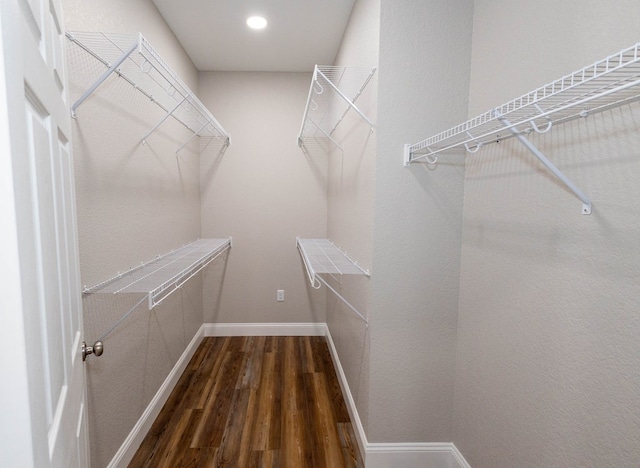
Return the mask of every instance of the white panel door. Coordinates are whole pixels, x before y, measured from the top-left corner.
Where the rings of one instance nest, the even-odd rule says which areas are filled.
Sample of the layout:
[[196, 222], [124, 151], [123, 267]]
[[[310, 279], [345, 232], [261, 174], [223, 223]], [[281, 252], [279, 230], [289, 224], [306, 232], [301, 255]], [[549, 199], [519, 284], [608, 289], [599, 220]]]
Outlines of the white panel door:
[[60, 0], [0, 0], [0, 114], [1, 175], [0, 201], [0, 281], [3, 285], [1, 309], [8, 325], [0, 334], [1, 375], [8, 382], [0, 394], [0, 466], [69, 468], [89, 466], [88, 452], [85, 379], [81, 351], [82, 314], [77, 241], [70, 117], [67, 96], [64, 57], [64, 35]]

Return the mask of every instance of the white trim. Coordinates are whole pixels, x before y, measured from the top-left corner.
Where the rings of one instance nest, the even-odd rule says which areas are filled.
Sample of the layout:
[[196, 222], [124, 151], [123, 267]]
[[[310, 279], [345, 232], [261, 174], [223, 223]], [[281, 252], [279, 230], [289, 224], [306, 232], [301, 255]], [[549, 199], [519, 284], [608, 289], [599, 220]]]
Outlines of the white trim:
[[346, 376], [340, 362], [337, 351], [328, 327], [327, 325], [325, 335], [330, 353], [332, 358], [338, 379], [349, 414], [356, 437], [362, 456], [365, 457], [368, 444], [365, 432], [356, 407], [355, 401], [349, 387]]
[[436, 468], [471, 468], [462, 456], [453, 443], [369, 443], [367, 447], [366, 460], [366, 468], [384, 468], [400, 466], [405, 467]]
[[457, 466], [452, 465], [453, 468], [471, 468], [471, 466], [467, 461], [459, 450], [455, 445], [456, 444], [452, 444], [453, 449], [452, 454], [452, 455], [454, 459], [457, 464]]
[[368, 441], [343, 369], [340, 362], [337, 351], [327, 325], [326, 330], [326, 339], [351, 420], [359, 447], [367, 468], [415, 467], [426, 468], [471, 468], [462, 455], [453, 443], [372, 443]]
[[203, 325], [204, 329], [204, 336], [208, 337], [219, 336], [325, 336], [327, 328], [325, 323], [207, 323]]
[[471, 468], [461, 453], [453, 443], [369, 443], [361, 421], [334, 343], [326, 323], [225, 323], [217, 324], [207, 323], [202, 325], [122, 445], [109, 464], [108, 468], [126, 467], [130, 462], [199, 345], [204, 337], [223, 336], [325, 336], [352, 423], [358, 444], [367, 468], [415, 467], [426, 468]]
[[112, 468], [127, 467], [133, 458], [139, 447], [161, 410], [204, 337], [204, 324], [196, 333], [187, 347], [155, 395], [107, 467]]

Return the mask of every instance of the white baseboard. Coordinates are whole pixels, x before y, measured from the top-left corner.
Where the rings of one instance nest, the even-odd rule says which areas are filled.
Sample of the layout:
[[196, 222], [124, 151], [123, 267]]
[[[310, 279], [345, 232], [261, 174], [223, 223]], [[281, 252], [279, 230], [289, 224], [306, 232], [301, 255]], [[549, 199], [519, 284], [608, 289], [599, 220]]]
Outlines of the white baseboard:
[[368, 444], [365, 431], [359, 416], [353, 396], [350, 390], [346, 376], [340, 362], [336, 348], [328, 327], [325, 324], [325, 335], [330, 353], [332, 358], [338, 379], [345, 401], [347, 407], [354, 431], [362, 456], [365, 457]]
[[457, 447], [453, 444], [451, 444], [453, 448], [452, 457], [453, 455], [454, 460], [454, 464], [452, 464], [452, 468], [471, 468], [471, 466], [464, 457]]
[[365, 461], [366, 468], [394, 468], [398, 467], [409, 468], [471, 468], [462, 455], [453, 443], [371, 443], [367, 441], [366, 434], [363, 427], [343, 369], [340, 362], [334, 342], [327, 326], [325, 335], [345, 401], [352, 423], [358, 444]]
[[325, 336], [350, 416], [358, 444], [367, 468], [393, 468], [397, 467], [410, 468], [471, 468], [462, 455], [453, 443], [369, 443], [361, 421], [334, 343], [326, 323], [228, 323], [214, 324], [208, 323], [203, 325], [195, 335], [170, 373], [108, 466], [108, 468], [124, 468], [129, 464], [154, 421], [162, 408], [203, 338], [215, 336]]
[[412, 467], [421, 468], [471, 468], [464, 458], [457, 449], [453, 443], [369, 443], [367, 447], [366, 456], [366, 468], [373, 468]]
[[325, 336], [326, 330], [326, 323], [214, 323], [206, 323], [204, 326], [204, 336], [210, 337], [215, 336]]
[[127, 437], [109, 464], [107, 468], [125, 468], [130, 463], [139, 447], [161, 410], [198, 347], [204, 336], [204, 324], [196, 333], [175, 365]]

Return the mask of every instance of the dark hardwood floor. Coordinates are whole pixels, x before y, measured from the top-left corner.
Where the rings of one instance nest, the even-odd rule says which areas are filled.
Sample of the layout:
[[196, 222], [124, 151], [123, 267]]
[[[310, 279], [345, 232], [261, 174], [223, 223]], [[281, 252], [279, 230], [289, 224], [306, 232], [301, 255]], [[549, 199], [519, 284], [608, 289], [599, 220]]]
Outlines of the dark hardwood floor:
[[204, 339], [131, 462], [130, 467], [311, 467], [362, 467], [363, 463], [325, 339], [321, 337], [222, 337]]

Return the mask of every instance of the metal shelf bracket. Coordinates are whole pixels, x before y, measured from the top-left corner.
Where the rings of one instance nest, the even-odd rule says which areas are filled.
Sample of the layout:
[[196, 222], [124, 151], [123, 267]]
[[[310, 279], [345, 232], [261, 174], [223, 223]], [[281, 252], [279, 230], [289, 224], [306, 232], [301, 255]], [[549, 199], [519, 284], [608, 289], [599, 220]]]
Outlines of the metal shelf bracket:
[[192, 133], [191, 137], [175, 151], [177, 153], [196, 137], [211, 138], [222, 141], [225, 147], [230, 144], [230, 136], [209, 111], [141, 34], [111, 34], [96, 32], [67, 32], [65, 37], [107, 68], [71, 107], [71, 114], [75, 119], [78, 108], [113, 72], [126, 81], [164, 111], [164, 115], [158, 123], [142, 137], [142, 143], [146, 144], [147, 138], [161, 126], [170, 116]]
[[[561, 171], [534, 145], [505, 118], [498, 114], [497, 117], [500, 121], [508, 130], [512, 134], [557, 178], [567, 186], [583, 203], [581, 213], [584, 215], [589, 215], [592, 211], [592, 203], [585, 193], [581, 190]], [[546, 128], [545, 132], [550, 128]]]
[[369, 271], [364, 269], [360, 266], [344, 252], [327, 239], [304, 239], [296, 238], [296, 244], [302, 258], [311, 286], [315, 289], [319, 289], [323, 283], [330, 290], [359, 317], [368, 325], [368, 319], [324, 279], [319, 275], [323, 273], [331, 275], [362, 275], [370, 277]]
[[315, 140], [328, 141], [342, 150], [333, 134], [350, 110], [355, 111], [370, 127], [372, 132], [375, 125], [355, 103], [375, 74], [377, 68], [360, 68], [327, 66], [315, 65], [313, 74], [300, 130], [297, 138], [298, 146], [305, 151], [305, 144]]
[[[138, 49], [139, 42], [137, 40], [123, 55], [112, 64], [103, 73], [81, 96], [71, 107], [71, 114], [73, 119], [77, 118], [77, 109], [106, 79], [120, 67], [125, 60], [135, 51]], [[67, 37], [72, 41], [77, 43], [75, 38], [71, 33], [67, 32]]]

